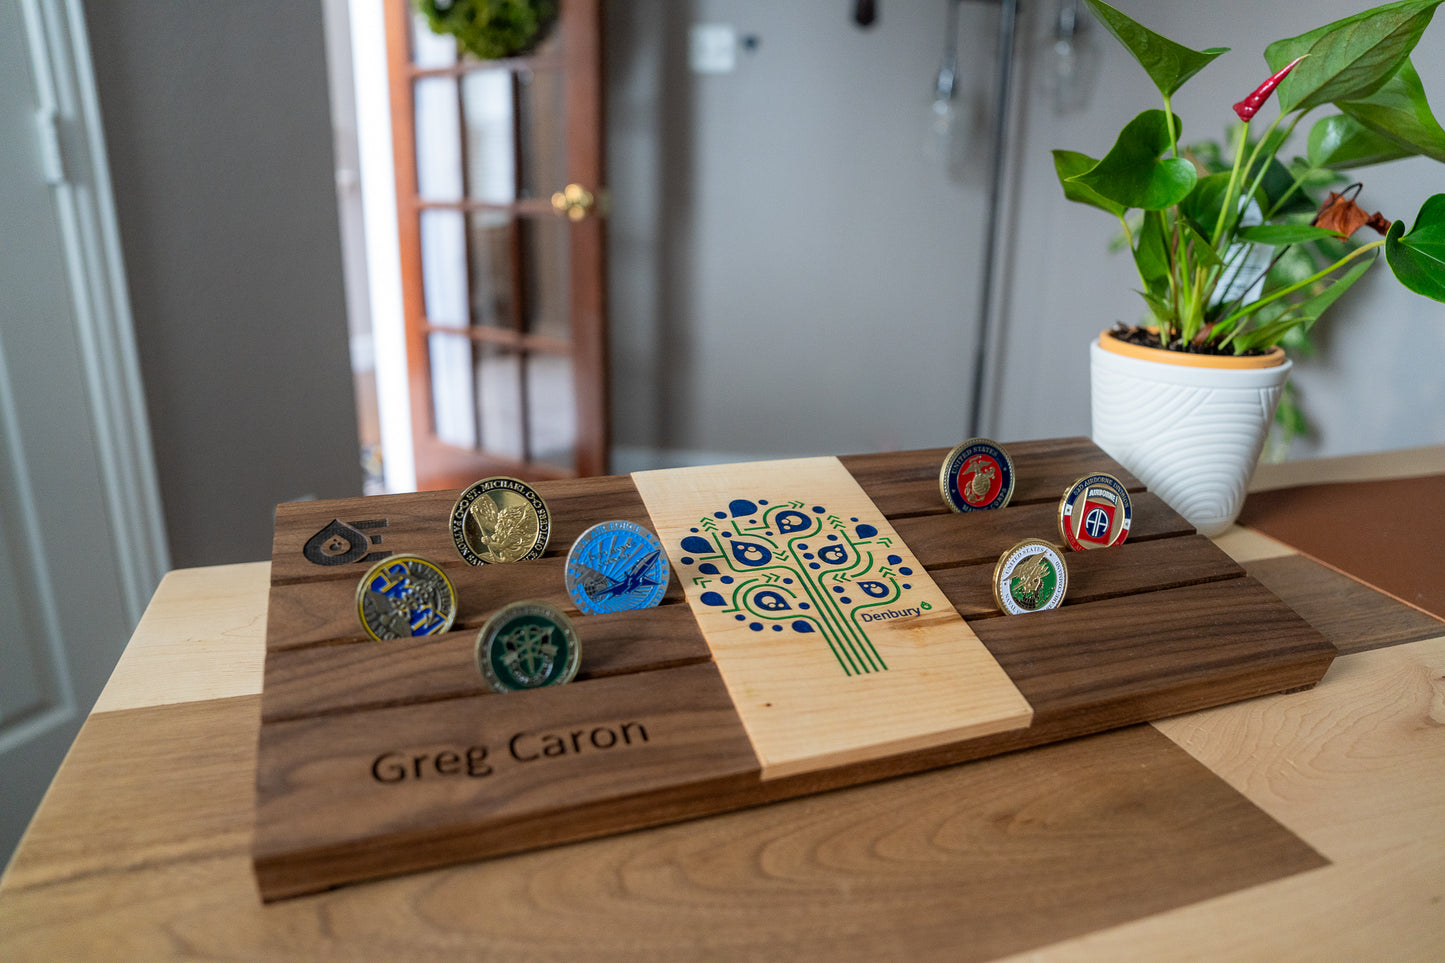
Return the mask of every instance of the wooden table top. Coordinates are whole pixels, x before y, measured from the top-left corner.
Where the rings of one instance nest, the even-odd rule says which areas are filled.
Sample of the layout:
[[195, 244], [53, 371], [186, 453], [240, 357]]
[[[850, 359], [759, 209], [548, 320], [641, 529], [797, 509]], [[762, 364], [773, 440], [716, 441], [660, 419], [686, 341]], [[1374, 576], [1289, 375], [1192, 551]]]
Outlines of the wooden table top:
[[[976, 762], [655, 829], [370, 883], [263, 906], [250, 860], [269, 562], [175, 571], [166, 576], [0, 882], [0, 954], [7, 958], [506, 958], [561, 959], [797, 958], [1098, 959], [1179, 957], [1440, 959], [1445, 934], [1445, 623], [1254, 530], [1235, 527], [1216, 542], [1339, 647], [1341, 654], [1319, 686]], [[1445, 472], [1445, 448], [1261, 468], [1254, 488]]]

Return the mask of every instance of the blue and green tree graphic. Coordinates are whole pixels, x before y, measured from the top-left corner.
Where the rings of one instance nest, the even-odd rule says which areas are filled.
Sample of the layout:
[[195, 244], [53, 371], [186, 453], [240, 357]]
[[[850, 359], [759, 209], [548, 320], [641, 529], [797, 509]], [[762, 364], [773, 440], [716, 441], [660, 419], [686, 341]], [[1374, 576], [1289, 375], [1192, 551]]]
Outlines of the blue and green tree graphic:
[[[680, 563], [695, 585], [705, 589], [700, 601], [734, 617], [755, 632], [817, 634], [827, 644], [846, 676], [884, 671], [889, 668], [867, 635], [866, 624], [903, 615], [894, 606], [912, 586], [905, 579], [914, 574], [900, 555], [888, 553], [893, 540], [857, 517], [843, 519], [821, 506], [797, 502], [771, 504], [766, 500], [733, 499], [727, 507], [702, 518], [681, 541]], [[925, 601], [918, 609], [931, 608]]]

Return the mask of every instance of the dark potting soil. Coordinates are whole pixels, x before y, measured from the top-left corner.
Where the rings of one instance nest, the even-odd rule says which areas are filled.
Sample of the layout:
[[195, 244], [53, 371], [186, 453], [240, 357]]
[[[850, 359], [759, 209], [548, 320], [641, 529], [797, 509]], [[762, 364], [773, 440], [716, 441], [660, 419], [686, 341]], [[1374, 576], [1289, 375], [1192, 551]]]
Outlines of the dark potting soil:
[[[1120, 322], [1115, 324], [1111, 330], [1112, 336], [1121, 341], [1139, 346], [1160, 349], [1166, 348], [1157, 332], [1137, 327], [1127, 326]], [[1167, 346], [1168, 350], [1205, 355], [1234, 356], [1255, 356], [1267, 353], [1261, 350], [1244, 351], [1238, 355], [1228, 348], [1222, 349], [1215, 345], [1174, 342]]]

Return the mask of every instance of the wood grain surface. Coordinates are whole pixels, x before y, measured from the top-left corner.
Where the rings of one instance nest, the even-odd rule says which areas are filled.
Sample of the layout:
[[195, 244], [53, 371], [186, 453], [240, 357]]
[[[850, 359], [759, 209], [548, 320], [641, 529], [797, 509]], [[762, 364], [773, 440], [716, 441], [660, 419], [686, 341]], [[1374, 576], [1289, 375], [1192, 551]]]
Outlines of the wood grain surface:
[[[633, 476], [703, 634], [757, 754], [763, 779], [843, 766], [1028, 726], [1033, 710], [837, 458], [812, 458], [637, 473]], [[698, 534], [738, 495], [768, 496], [763, 506], [747, 500], [718, 536]], [[787, 611], [779, 617], [749, 602], [748, 592], [762, 593]], [[713, 577], [679, 560], [693, 555], [724, 575]], [[734, 561], [749, 550], [759, 554], [756, 561]]]
[[1345, 574], [1304, 556], [1293, 555], [1259, 560], [1246, 565], [1248, 573], [1276, 594], [1289, 600], [1290, 606], [1343, 653], [1348, 653], [1435, 637], [1445, 633], [1445, 621], [1396, 600]]
[[[1237, 529], [1218, 540], [1285, 601], [1350, 650], [1312, 691], [1258, 698], [1108, 733], [684, 823], [424, 872], [263, 906], [251, 872], [250, 837], [260, 717], [266, 563], [182, 571], [167, 577], [0, 883], [0, 955], [8, 959], [404, 959], [657, 960], [735, 958], [952, 960], [1015, 955], [1028, 960], [1389, 958], [1438, 961], [1445, 935], [1445, 634], [1391, 645], [1431, 625], [1400, 622], [1403, 605], [1359, 585], [1315, 580], [1325, 568]], [[1369, 608], [1370, 618], [1349, 618], [1354, 604]], [[1286, 577], [1251, 564], [1264, 557]]]
[[[1145, 490], [1143, 484], [1085, 437], [1012, 442], [1005, 447], [1015, 465], [1015, 490], [1009, 504], [1017, 505], [1041, 502], [1057, 502], [1066, 490], [1083, 475], [1091, 471], [1103, 471], [1116, 475], [1130, 492]], [[950, 449], [937, 448], [912, 451], [846, 456], [839, 459], [868, 493], [876, 506], [887, 517], [938, 513], [942, 510], [940, 480], [941, 466]], [[1081, 463], [1092, 467], [1081, 470]]]
[[[1445, 473], [1421, 477], [1310, 485], [1251, 494], [1240, 513], [1240, 522], [1282, 540], [1303, 553], [1445, 621], [1445, 580], [1440, 577], [1445, 564]], [[1368, 537], [1361, 537], [1361, 527], [1370, 529]]]
[[472, 853], [499, 854], [638, 826], [636, 812], [647, 812], [643, 825], [688, 814], [694, 784], [754, 783], [758, 763], [716, 668], [711, 663], [480, 699], [458, 699], [264, 724], [258, 753], [268, 763], [259, 774], [254, 855], [259, 886], [270, 899], [355, 880], [399, 873], [452, 861], [459, 848]]
[[1445, 923], [1435, 909], [1445, 897], [1445, 726], [1439, 722], [1444, 637], [1341, 657], [1319, 687], [911, 776], [660, 828], [422, 873], [263, 906], [250, 871], [249, 837], [260, 698], [255, 695], [99, 713], [87, 726], [0, 885], [0, 939], [7, 959], [405, 959], [655, 960], [783, 957], [795, 961], [988, 959], [1011, 953], [1042, 960], [1164, 959], [1188, 953], [1213, 959], [1379, 958], [1437, 960]]
[[[1062, 610], [1003, 618], [992, 608], [990, 581], [996, 555], [1023, 537], [1057, 535], [1057, 498], [1074, 478], [1115, 465], [1083, 439], [1013, 445], [1017, 503], [996, 512], [947, 512], [936, 485], [943, 451], [843, 459], [859, 473], [852, 491], [890, 506], [903, 546], [923, 545], [916, 568], [939, 574], [938, 592], [973, 624], [980, 650], [1035, 712], [1031, 726], [1000, 732], [943, 727], [944, 740], [889, 738], [887, 753], [833, 756], [817, 735], [847, 729], [839, 723], [801, 731], [797, 745], [827, 761], [823, 768], [743, 765], [732, 755], [718, 772], [649, 746], [663, 762], [654, 770], [630, 771], [627, 753], [572, 751], [597, 769], [598, 795], [576, 798], [529, 784], [513, 792], [500, 777], [481, 785], [455, 776], [474, 732], [490, 718], [528, 717], [530, 700], [586, 707], [575, 731], [615, 743], [621, 722], [588, 692], [666, 704], [673, 679], [716, 677], [709, 648], [675, 580], [660, 607], [643, 613], [578, 618], [585, 653], [581, 681], [556, 692], [484, 696], [471, 659], [471, 636], [490, 611], [516, 598], [542, 598], [571, 609], [562, 587], [563, 544], [554, 539], [541, 560], [471, 568], [444, 542], [453, 493], [429, 493], [336, 503], [297, 503], [277, 510], [277, 558], [273, 561], [258, 777], [257, 871], [264, 897], [271, 900], [345, 882], [757, 805], [1002, 753], [1317, 682], [1336, 652], [1314, 629], [1148, 492], [1136, 490], [1132, 538], [1121, 548], [1068, 555], [1077, 577]], [[363, 637], [354, 619], [354, 585], [363, 565], [316, 565], [315, 540], [333, 520], [367, 523], [392, 549], [434, 554], [455, 580], [461, 606], [456, 630], [438, 638], [381, 643]], [[654, 521], [632, 480], [611, 478], [538, 484], [552, 509], [554, 531], [575, 533], [610, 516]], [[397, 792], [359, 762], [370, 745], [373, 763], [390, 751], [368, 741], [392, 730], [405, 736], [414, 777]], [[839, 708], [872, 728], [864, 702], [850, 697]], [[733, 736], [746, 730], [733, 689]], [[966, 698], [923, 716], [948, 716]], [[387, 789], [381, 796], [357, 791], [353, 779], [370, 789]], [[947, 686], [955, 699], [967, 683]], [[717, 710], [710, 694], [697, 703]]]

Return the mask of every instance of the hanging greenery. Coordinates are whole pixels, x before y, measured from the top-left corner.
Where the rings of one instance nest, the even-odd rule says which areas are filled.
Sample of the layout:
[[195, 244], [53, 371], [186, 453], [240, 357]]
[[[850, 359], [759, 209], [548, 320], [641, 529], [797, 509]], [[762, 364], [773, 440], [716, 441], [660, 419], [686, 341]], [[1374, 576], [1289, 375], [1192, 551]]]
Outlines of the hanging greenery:
[[539, 44], [556, 18], [557, 8], [555, 0], [416, 0], [416, 7], [426, 18], [431, 31], [440, 35], [454, 35], [462, 48], [485, 60], [504, 58], [524, 54]]

